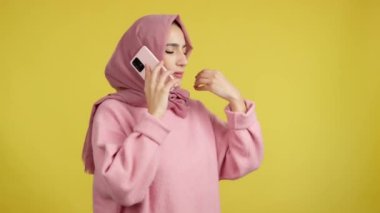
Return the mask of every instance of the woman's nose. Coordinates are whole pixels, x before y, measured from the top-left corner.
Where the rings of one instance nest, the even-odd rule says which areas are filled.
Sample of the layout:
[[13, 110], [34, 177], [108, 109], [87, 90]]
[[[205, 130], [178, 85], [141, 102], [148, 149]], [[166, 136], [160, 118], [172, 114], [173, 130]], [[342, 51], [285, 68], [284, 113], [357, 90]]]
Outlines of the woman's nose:
[[187, 65], [188, 61], [187, 57], [184, 53], [180, 53], [179, 56], [178, 60], [177, 61], [177, 65], [183, 67], [185, 67]]

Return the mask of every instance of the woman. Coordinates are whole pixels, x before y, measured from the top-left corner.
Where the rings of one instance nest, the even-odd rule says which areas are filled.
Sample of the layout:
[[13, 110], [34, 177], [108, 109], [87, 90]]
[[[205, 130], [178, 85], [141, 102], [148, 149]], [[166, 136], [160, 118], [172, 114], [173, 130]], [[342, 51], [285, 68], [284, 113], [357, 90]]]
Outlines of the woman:
[[[194, 88], [199, 91], [208, 91], [230, 102], [225, 108], [227, 123], [221, 121], [206, 109], [200, 101], [189, 99], [189, 93], [180, 86], [192, 47], [191, 42], [179, 15], [149, 15], [138, 19], [122, 37], [106, 68], [106, 77], [111, 85], [118, 91], [102, 98], [94, 104], [83, 150], [83, 158], [87, 172], [94, 174], [93, 193], [93, 208], [96, 213], [156, 212], [174, 213], [209, 213], [220, 212], [218, 181], [222, 179], [237, 179], [258, 168], [262, 159], [262, 139], [260, 126], [255, 114], [255, 106], [253, 102], [242, 98], [239, 92], [220, 72], [213, 70], [203, 70], [196, 75]], [[146, 67], [145, 82], [130, 64], [130, 60], [144, 44], [162, 61], [157, 67]], [[162, 71], [163, 66], [169, 71]]]

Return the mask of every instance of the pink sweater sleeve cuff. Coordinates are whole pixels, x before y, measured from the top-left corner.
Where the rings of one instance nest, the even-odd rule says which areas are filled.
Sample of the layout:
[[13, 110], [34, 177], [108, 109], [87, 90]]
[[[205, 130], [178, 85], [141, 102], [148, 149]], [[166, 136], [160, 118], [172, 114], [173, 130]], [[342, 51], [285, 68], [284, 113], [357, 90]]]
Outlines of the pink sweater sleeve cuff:
[[245, 129], [251, 126], [252, 126], [256, 119], [255, 108], [255, 103], [249, 100], [244, 100], [247, 110], [244, 114], [244, 112], [235, 112], [231, 111], [231, 109], [229, 105], [226, 106], [224, 111], [225, 111], [227, 118], [227, 124], [230, 129]]
[[138, 132], [148, 137], [160, 145], [164, 140], [169, 133], [170, 131], [161, 121], [147, 112], [145, 112], [143, 117], [139, 123], [134, 127], [134, 131]]

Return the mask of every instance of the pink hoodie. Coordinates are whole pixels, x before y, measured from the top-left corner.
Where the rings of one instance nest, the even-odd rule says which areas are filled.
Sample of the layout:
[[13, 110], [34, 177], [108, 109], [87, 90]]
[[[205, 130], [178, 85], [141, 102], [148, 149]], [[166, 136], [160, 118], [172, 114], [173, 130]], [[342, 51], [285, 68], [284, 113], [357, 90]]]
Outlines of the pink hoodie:
[[123, 36], [106, 68], [106, 76], [110, 83], [117, 91], [102, 98], [94, 104], [83, 150], [83, 157], [86, 171], [94, 174], [93, 189], [93, 207], [95, 213], [188, 213], [220, 213], [219, 190], [218, 181], [222, 179], [237, 179], [258, 168], [263, 158], [263, 150], [261, 130], [255, 111], [255, 103], [246, 99], [247, 112], [233, 112], [226, 106], [227, 123], [223, 122], [207, 110], [201, 102], [190, 99], [188, 91], [178, 88], [170, 93], [169, 106], [163, 118], [158, 119], [147, 112], [143, 88], [144, 82], [128, 63], [141, 45], [147, 45], [158, 58], [162, 60], [166, 38], [170, 26], [175, 20], [183, 30], [190, 51], [192, 49], [189, 37], [178, 15], [150, 15], [138, 19]]

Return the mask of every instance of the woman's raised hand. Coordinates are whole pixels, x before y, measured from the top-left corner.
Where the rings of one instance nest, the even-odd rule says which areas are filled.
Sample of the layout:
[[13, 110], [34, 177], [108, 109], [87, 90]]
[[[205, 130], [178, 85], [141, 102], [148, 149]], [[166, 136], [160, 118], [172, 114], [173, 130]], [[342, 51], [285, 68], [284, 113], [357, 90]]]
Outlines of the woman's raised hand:
[[230, 105], [233, 111], [242, 111], [242, 112], [246, 111], [246, 106], [245, 108], [244, 100], [239, 91], [235, 86], [230, 83], [220, 71], [216, 70], [204, 69], [198, 73], [195, 77], [194, 89], [200, 91], [207, 91], [211, 92], [220, 97], [230, 102]]
[[145, 70], [145, 81], [144, 90], [147, 103], [148, 111], [149, 113], [158, 118], [162, 117], [167, 109], [168, 104], [168, 100], [170, 89], [180, 83], [180, 79], [175, 78], [173, 79], [168, 76], [172, 74], [176, 71], [164, 71], [163, 66], [162, 60], [153, 70], [147, 65], [145, 65], [146, 69]]

